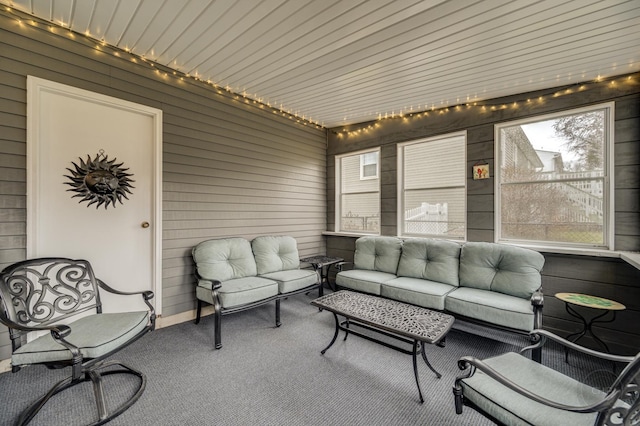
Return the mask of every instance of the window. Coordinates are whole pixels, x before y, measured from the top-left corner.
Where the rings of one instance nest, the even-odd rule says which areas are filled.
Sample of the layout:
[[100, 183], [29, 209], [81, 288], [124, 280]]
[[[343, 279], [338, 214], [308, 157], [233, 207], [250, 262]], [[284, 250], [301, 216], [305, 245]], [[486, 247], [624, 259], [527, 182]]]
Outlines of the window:
[[380, 233], [380, 184], [378, 176], [378, 166], [379, 150], [336, 156], [336, 231], [343, 232], [368, 233]]
[[360, 179], [376, 179], [378, 176], [378, 152], [369, 152], [371, 153], [360, 154]]
[[497, 178], [496, 217], [497, 240], [574, 247], [611, 248], [612, 215], [611, 210], [612, 181], [611, 176], [613, 103], [536, 118], [496, 126], [496, 147], [499, 171]]
[[466, 235], [466, 133], [457, 133], [402, 144], [398, 145], [399, 196], [398, 221], [401, 236], [428, 236], [464, 240]]

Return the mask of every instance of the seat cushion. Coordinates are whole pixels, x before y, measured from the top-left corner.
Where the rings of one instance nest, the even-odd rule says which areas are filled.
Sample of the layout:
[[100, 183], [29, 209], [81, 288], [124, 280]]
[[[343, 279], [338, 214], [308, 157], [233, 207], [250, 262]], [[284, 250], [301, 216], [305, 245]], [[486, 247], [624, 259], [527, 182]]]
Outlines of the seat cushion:
[[196, 267], [198, 275], [205, 279], [214, 279], [222, 282], [238, 278], [253, 276], [257, 275], [257, 269], [252, 250], [249, 241], [243, 238], [233, 237], [235, 238], [229, 238], [208, 240], [200, 243], [192, 249], [192, 254]]
[[272, 272], [297, 269], [300, 263], [296, 240], [290, 236], [259, 236], [252, 240], [251, 245], [255, 259], [258, 275], [264, 275]]
[[[222, 308], [229, 308], [259, 301], [274, 296], [278, 295], [278, 283], [272, 280], [260, 277], [246, 277], [222, 282], [217, 294]], [[199, 280], [196, 290], [196, 297], [208, 303], [213, 304], [213, 299], [211, 291], [212, 285], [212, 281], [203, 280]]]
[[315, 271], [300, 269], [295, 269], [291, 270], [286, 270], [268, 273], [260, 276], [275, 281], [278, 283], [278, 290], [280, 294], [288, 293], [308, 287], [318, 283], [318, 275]]
[[[541, 426], [574, 425], [594, 425], [597, 414], [592, 413], [582, 414], [569, 412], [549, 407], [531, 400], [503, 386], [479, 370], [473, 376], [461, 381], [464, 397], [501, 422], [510, 425], [537, 425]], [[547, 367], [515, 353], [506, 353], [483, 361], [513, 382], [551, 401], [574, 406], [583, 406], [594, 403], [604, 397], [602, 392], [559, 373]]]
[[384, 272], [367, 270], [354, 269], [340, 272], [336, 276], [336, 284], [342, 287], [349, 288], [354, 290], [377, 295], [381, 295], [381, 284], [396, 278], [394, 274]]
[[537, 290], [541, 287], [541, 271], [544, 264], [544, 257], [539, 253], [529, 249], [501, 244], [478, 242], [468, 242], [463, 245], [460, 258], [460, 286], [489, 290], [527, 299]]
[[402, 242], [399, 238], [378, 236], [367, 236], [356, 239], [356, 249], [354, 255], [354, 263], [355, 269], [359, 269], [385, 272], [391, 274], [396, 273], [401, 253]]
[[446, 296], [445, 305], [445, 309], [450, 312], [494, 324], [528, 332], [534, 329], [534, 315], [533, 308], [530, 301], [525, 299], [496, 292], [464, 287], [459, 287], [452, 291]]
[[422, 238], [408, 239], [403, 242], [402, 251], [396, 275], [406, 277], [419, 278], [447, 284], [457, 286], [459, 285], [459, 265], [461, 246], [455, 242], [444, 240]]
[[446, 295], [457, 287], [450, 285], [424, 279], [404, 277], [398, 277], [382, 284], [381, 289], [381, 296], [400, 301], [432, 309], [441, 310], [445, 310], [445, 299]]
[[[135, 312], [109, 313], [88, 315], [67, 325], [73, 330], [66, 340], [79, 348], [84, 358], [95, 358], [100, 357], [121, 346], [137, 335], [147, 326], [149, 318], [149, 311]], [[69, 360], [71, 359], [71, 352], [57, 342], [47, 333], [22, 346], [12, 354], [12, 365], [18, 365]]]

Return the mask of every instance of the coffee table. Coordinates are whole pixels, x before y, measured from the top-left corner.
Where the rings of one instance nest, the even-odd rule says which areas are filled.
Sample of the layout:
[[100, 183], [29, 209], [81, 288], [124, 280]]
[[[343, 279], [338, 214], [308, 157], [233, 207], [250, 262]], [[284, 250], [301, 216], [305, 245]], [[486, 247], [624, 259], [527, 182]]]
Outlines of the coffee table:
[[[425, 349], [425, 343], [432, 344], [444, 347], [446, 335], [454, 323], [454, 317], [450, 315], [420, 307], [372, 295], [345, 290], [341, 290], [312, 300], [311, 304], [333, 313], [335, 321], [335, 333], [329, 345], [320, 352], [324, 354], [335, 342], [340, 330], [346, 331], [344, 341], [350, 333], [399, 351], [403, 353], [412, 355], [414, 374], [419, 393], [420, 403], [424, 402], [418, 375], [417, 356], [419, 352], [427, 366], [440, 378], [441, 374], [437, 372], [428, 360]], [[411, 351], [353, 329], [352, 324], [357, 326], [412, 345]], [[344, 317], [345, 321], [340, 321], [338, 316]]]

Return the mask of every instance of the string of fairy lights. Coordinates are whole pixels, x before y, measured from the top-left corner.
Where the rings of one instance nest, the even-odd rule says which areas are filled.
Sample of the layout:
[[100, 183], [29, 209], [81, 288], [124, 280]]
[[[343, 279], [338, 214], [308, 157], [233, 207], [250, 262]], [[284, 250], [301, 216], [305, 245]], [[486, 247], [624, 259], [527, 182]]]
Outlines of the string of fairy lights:
[[305, 126], [310, 126], [320, 129], [324, 129], [324, 124], [286, 108], [282, 104], [278, 107], [273, 105], [269, 101], [265, 101], [257, 96], [252, 97], [245, 92], [239, 93], [233, 91], [230, 87], [220, 85], [213, 81], [184, 73], [158, 63], [142, 55], [136, 54], [129, 49], [122, 49], [92, 37], [90, 33], [80, 33], [73, 30], [63, 23], [50, 22], [36, 17], [24, 14], [7, 6], [2, 9], [16, 21], [19, 26], [26, 26], [41, 30], [45, 30], [60, 36], [66, 36], [73, 41], [84, 40], [97, 51], [121, 59], [149, 67], [152, 72], [164, 79], [173, 79], [181, 84], [187, 82], [206, 86], [220, 95], [255, 106], [262, 109], [266, 109]]
[[556, 87], [545, 93], [540, 94], [534, 98], [528, 97], [506, 103], [502, 102], [498, 103], [483, 102], [481, 101], [464, 103], [445, 107], [433, 107], [429, 109], [414, 112], [412, 108], [405, 112], [386, 114], [380, 114], [375, 122], [370, 122], [363, 125], [346, 126], [339, 130], [331, 130], [339, 137], [355, 136], [368, 133], [380, 127], [385, 120], [402, 120], [419, 119], [447, 114], [453, 112], [474, 110], [480, 113], [486, 113], [503, 110], [513, 110], [537, 104], [544, 104], [546, 100], [589, 90], [596, 86], [606, 85], [611, 88], [615, 88], [623, 84], [637, 84], [640, 80], [640, 74], [636, 74], [606, 78], [598, 77], [591, 81], [566, 85], [561, 88]]
[[[152, 72], [164, 79], [173, 79], [179, 83], [188, 82], [207, 86], [219, 94], [260, 108], [269, 110], [302, 125], [324, 130], [324, 124], [288, 109], [282, 105], [278, 107], [256, 96], [252, 97], [245, 92], [239, 93], [235, 92], [228, 86], [222, 86], [213, 81], [184, 73], [158, 63], [142, 55], [135, 54], [129, 49], [121, 49], [93, 37], [88, 33], [75, 32], [63, 23], [54, 23], [16, 11], [10, 7], [3, 8], [20, 26], [24, 25], [42, 30], [46, 30], [58, 35], [65, 35], [74, 40], [80, 38], [92, 45], [95, 50], [118, 58], [149, 67]], [[350, 137], [369, 133], [382, 126], [383, 122], [391, 120], [409, 121], [463, 111], [475, 110], [482, 114], [503, 110], [516, 110], [525, 106], [543, 104], [546, 100], [588, 90], [596, 86], [607, 85], [614, 88], [622, 84], [637, 84], [640, 79], [640, 74], [636, 73], [631, 75], [606, 78], [598, 76], [594, 80], [566, 85], [561, 88], [555, 88], [534, 98], [525, 98], [505, 103], [495, 103], [480, 101], [460, 103], [452, 106], [423, 108], [408, 108], [397, 113], [379, 113], [377, 120], [363, 124], [346, 126], [341, 129], [330, 129], [339, 137]]]

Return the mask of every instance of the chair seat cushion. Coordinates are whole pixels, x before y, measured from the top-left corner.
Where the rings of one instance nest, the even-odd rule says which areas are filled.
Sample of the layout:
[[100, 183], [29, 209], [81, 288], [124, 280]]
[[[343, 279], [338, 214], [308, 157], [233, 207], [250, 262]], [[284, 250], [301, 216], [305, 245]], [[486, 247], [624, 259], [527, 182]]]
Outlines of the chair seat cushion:
[[445, 310], [445, 298], [448, 293], [457, 288], [457, 286], [432, 281], [425, 279], [405, 277], [400, 277], [383, 283], [381, 289], [381, 296], [432, 309]]
[[531, 331], [534, 326], [534, 313], [530, 300], [504, 294], [487, 290], [465, 287], [461, 287], [455, 289], [446, 296], [445, 305], [446, 311], [498, 325], [524, 331]]
[[[505, 424], [514, 425], [594, 425], [596, 413], [574, 413], [549, 407], [531, 400], [503, 386], [477, 369], [474, 375], [461, 381], [464, 398], [472, 402], [479, 408]], [[602, 399], [603, 395], [602, 391], [586, 385], [516, 353], [506, 353], [483, 361], [513, 382], [549, 400], [567, 405], [582, 406], [594, 403]]]
[[381, 284], [396, 278], [395, 274], [371, 270], [357, 269], [339, 272], [336, 276], [336, 284], [343, 287], [363, 292], [377, 295], [381, 295]]
[[[68, 325], [72, 331], [65, 339], [79, 348], [84, 358], [95, 358], [100, 357], [121, 346], [141, 332], [148, 323], [149, 311], [134, 312], [95, 314], [78, 319]], [[52, 338], [50, 332], [23, 345], [12, 354], [12, 365], [18, 365], [62, 361], [72, 359], [71, 352]]]
[[[222, 308], [229, 308], [255, 302], [278, 295], [278, 283], [272, 280], [260, 277], [245, 277], [222, 282], [218, 291], [219, 299]], [[196, 290], [196, 297], [210, 304], [214, 303], [211, 292], [212, 282], [207, 280], [199, 280]]]
[[268, 273], [260, 276], [275, 281], [278, 283], [278, 290], [280, 294], [288, 293], [308, 287], [318, 283], [318, 275], [315, 271], [300, 269], [294, 269], [290, 270], [286, 270]]

